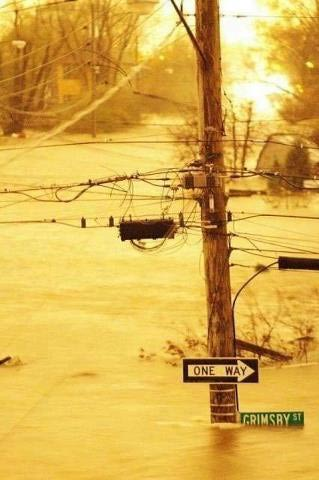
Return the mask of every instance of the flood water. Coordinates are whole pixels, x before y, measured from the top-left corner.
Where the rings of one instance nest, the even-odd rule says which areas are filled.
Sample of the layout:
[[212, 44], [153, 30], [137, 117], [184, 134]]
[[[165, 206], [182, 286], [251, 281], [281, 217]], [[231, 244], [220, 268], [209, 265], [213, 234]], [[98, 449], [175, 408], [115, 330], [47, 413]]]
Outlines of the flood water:
[[[189, 327], [196, 329], [205, 318], [205, 298], [199, 235], [189, 236], [186, 243], [180, 245], [178, 237], [171, 242], [177, 249], [163, 249], [153, 255], [141, 254], [119, 239], [117, 229], [100, 228], [82, 229], [52, 223], [48, 224], [0, 224], [1, 273], [0, 354], [20, 357], [21, 365], [0, 367], [1, 395], [0, 431], [1, 441], [0, 466], [1, 478], [12, 480], [247, 480], [273, 479], [314, 480], [319, 479], [319, 401], [318, 367], [315, 351], [308, 366], [262, 368], [259, 385], [241, 385], [239, 389], [241, 411], [305, 411], [305, 428], [214, 426], [209, 425], [208, 386], [183, 384], [181, 368], [166, 364], [163, 346], [168, 339], [175, 341]], [[149, 145], [100, 145], [41, 149], [17, 157], [15, 152], [0, 152], [0, 166], [3, 185], [24, 185], [79, 181], [125, 172], [171, 166], [175, 155], [171, 147], [165, 145], [159, 150]], [[111, 214], [118, 216], [127, 208], [119, 200], [109, 201], [104, 193], [85, 197], [69, 205], [28, 201], [7, 205], [23, 198], [0, 198], [0, 221], [60, 218], [75, 224], [83, 216], [90, 218], [89, 225], [99, 226]], [[253, 289], [266, 311], [277, 311], [278, 290], [291, 297], [297, 315], [312, 315], [315, 323], [318, 317], [317, 272], [297, 273], [272, 271], [257, 280]], [[238, 222], [236, 232], [280, 230], [287, 239], [297, 237], [299, 243], [315, 249], [319, 232], [317, 224], [277, 220], [255, 219], [250, 223]], [[268, 211], [273, 207], [260, 197], [251, 199], [232, 200], [231, 208], [240, 211]], [[231, 274], [235, 292], [252, 273], [251, 269], [234, 267]], [[293, 210], [318, 216], [318, 201], [314, 200]], [[255, 264], [259, 259], [237, 251], [233, 262]], [[133, 214], [141, 214], [145, 208], [158, 212], [158, 206], [135, 202]], [[148, 362], [139, 358], [140, 347], [158, 355]], [[238, 320], [245, 315], [247, 304], [243, 294], [237, 310]], [[125, 138], [134, 138], [131, 131]]]

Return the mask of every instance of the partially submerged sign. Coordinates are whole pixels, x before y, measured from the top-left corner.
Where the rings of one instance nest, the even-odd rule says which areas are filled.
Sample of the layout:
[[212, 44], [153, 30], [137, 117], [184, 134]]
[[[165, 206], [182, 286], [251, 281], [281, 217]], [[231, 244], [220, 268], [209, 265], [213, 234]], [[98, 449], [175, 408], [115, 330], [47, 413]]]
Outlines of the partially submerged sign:
[[304, 412], [300, 411], [295, 412], [240, 412], [240, 423], [247, 425], [258, 426], [283, 426], [287, 427], [292, 426], [304, 426]]
[[254, 358], [232, 358], [199, 358], [195, 359], [191, 358], [187, 358], [183, 359], [183, 381], [187, 383], [203, 382], [204, 383], [231, 383], [235, 384], [240, 383], [258, 383], [258, 360]]

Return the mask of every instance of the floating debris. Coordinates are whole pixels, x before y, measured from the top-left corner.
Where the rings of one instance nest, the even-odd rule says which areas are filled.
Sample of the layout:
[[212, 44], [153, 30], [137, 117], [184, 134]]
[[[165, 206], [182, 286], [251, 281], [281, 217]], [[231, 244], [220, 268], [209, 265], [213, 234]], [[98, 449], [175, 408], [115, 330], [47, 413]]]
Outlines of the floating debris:
[[11, 356], [7, 356], [1, 359], [0, 360], [0, 365], [4, 364], [12, 359], [12, 358]]
[[24, 364], [18, 356], [12, 356], [14, 357], [8, 356], [1, 359], [0, 360], [0, 365], [2, 365], [6, 367], [9, 367], [20, 366]]

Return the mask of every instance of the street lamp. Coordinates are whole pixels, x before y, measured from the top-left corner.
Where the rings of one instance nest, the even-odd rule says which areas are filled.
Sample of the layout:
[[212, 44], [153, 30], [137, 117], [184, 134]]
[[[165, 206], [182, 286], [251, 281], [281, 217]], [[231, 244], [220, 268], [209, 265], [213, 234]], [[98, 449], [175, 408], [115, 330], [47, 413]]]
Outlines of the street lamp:
[[14, 46], [19, 50], [17, 51], [21, 51], [25, 48], [26, 44], [26, 41], [22, 40], [12, 40], [12, 42], [11, 42], [13, 46]]

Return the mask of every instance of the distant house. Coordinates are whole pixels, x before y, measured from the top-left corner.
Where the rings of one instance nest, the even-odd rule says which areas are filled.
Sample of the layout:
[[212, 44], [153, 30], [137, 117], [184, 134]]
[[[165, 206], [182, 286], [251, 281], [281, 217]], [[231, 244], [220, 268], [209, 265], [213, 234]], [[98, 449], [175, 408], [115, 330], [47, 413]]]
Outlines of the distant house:
[[273, 134], [268, 137], [266, 142], [259, 155], [257, 162], [257, 170], [280, 171], [285, 170], [287, 162], [288, 155], [296, 145], [303, 146], [308, 149], [309, 155], [309, 160], [311, 167], [312, 175], [319, 175], [319, 146], [312, 142], [307, 138], [301, 135], [293, 134], [277, 133], [279, 134]]

